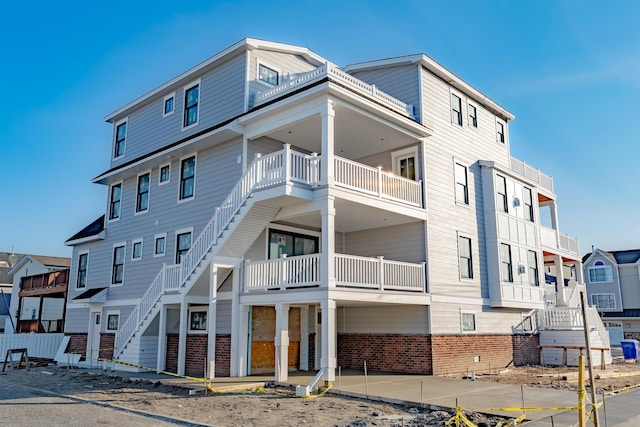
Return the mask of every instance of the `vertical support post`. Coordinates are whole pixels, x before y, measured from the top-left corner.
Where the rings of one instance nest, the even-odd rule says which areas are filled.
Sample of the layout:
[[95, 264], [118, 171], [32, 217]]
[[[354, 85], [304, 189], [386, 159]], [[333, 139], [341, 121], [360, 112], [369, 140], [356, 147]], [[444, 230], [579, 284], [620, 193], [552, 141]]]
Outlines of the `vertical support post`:
[[43, 301], [43, 296], [39, 296], [39, 305], [37, 321], [36, 333], [40, 333], [40, 329], [42, 328], [43, 332], [47, 332], [48, 331], [44, 330], [44, 326], [42, 322]]
[[595, 427], [599, 426], [598, 410], [597, 406], [597, 396], [593, 371], [593, 367], [591, 351], [590, 334], [590, 330], [588, 320], [586, 295], [584, 291], [581, 291], [580, 294], [585, 337], [585, 341], [587, 356], [587, 360], [589, 372], [589, 377], [591, 392], [591, 396], [593, 415], [593, 423]]
[[284, 144], [283, 157], [284, 176], [283, 176], [285, 184], [289, 182], [291, 178], [291, 145], [287, 143], [288, 144]]
[[241, 268], [244, 264], [241, 260], [234, 268], [232, 273], [231, 324], [231, 338], [230, 361], [230, 376], [240, 376], [242, 361], [246, 361], [245, 357], [246, 351], [242, 354], [242, 342], [246, 342], [246, 334], [242, 331], [246, 332], [246, 328], [242, 330], [243, 320], [243, 316], [242, 307], [239, 302], [240, 294], [242, 287], [241, 275], [242, 276]]
[[561, 300], [564, 305], [568, 305], [569, 301], [565, 301], [564, 282], [564, 272], [563, 265], [562, 256], [558, 255], [554, 255], [553, 257], [555, 269], [556, 277], [556, 290], [558, 294], [557, 296], [559, 301]]
[[237, 352], [235, 352], [235, 358], [233, 357], [234, 353], [232, 353], [231, 368], [231, 376], [236, 376], [240, 377], [249, 375], [248, 369], [249, 359], [250, 321], [249, 310], [249, 306], [245, 305], [238, 305], [237, 311], [238, 323], [238, 327], [237, 331], [232, 338], [232, 345], [235, 337]]
[[326, 205], [321, 210], [322, 233], [321, 242], [321, 259], [320, 278], [322, 285], [330, 288], [334, 288], [336, 283], [335, 274], [335, 217], [334, 198], [328, 195]]
[[322, 369], [325, 369], [324, 376], [325, 385], [330, 386], [335, 379], [335, 370], [337, 365], [336, 342], [337, 337], [336, 320], [336, 305], [335, 300], [329, 299], [321, 302], [321, 334], [322, 338], [321, 347], [321, 358], [320, 363]]
[[208, 379], [212, 379], [215, 378], [215, 365], [216, 343], [216, 327], [217, 305], [217, 277], [218, 267], [212, 263], [210, 269], [210, 292], [209, 309], [207, 313], [207, 318], [208, 342], [207, 346], [208, 374]]
[[574, 265], [575, 266], [576, 276], [576, 284], [584, 284], [584, 281], [582, 267], [582, 262], [578, 261], [576, 261]]
[[329, 100], [326, 105], [326, 109], [321, 114], [321, 152], [324, 158], [324, 161], [322, 165], [322, 182], [330, 187], [333, 186], [335, 177], [334, 170], [334, 154], [335, 150], [334, 143], [334, 127], [335, 113], [333, 101]]
[[276, 310], [276, 336], [274, 337], [276, 366], [275, 367], [275, 380], [278, 382], [286, 382], [288, 379], [288, 357], [289, 337], [288, 328], [289, 304], [277, 303], [275, 308]]
[[309, 307], [310, 306], [306, 305], [300, 308], [300, 336], [299, 359], [300, 370], [305, 371], [309, 371], [309, 351], [308, 353], [309, 346]]
[[578, 357], [578, 416], [579, 420], [578, 425], [580, 427], [586, 427], [586, 414], [585, 407], [586, 393], [584, 375], [585, 366], [584, 361], [584, 355], [580, 354]]
[[282, 254], [282, 257], [278, 260], [280, 277], [279, 285], [283, 290], [286, 285], [288, 281], [288, 276], [287, 259], [287, 254]]
[[166, 354], [167, 348], [166, 344], [167, 340], [166, 329], [166, 322], [167, 308], [163, 304], [160, 308], [159, 317], [158, 343], [157, 346], [157, 357], [156, 370], [161, 371], [165, 370], [166, 364]]
[[382, 167], [378, 165], [377, 170], [377, 196], [382, 199], [383, 192], [382, 185], [383, 187], [382, 176]]
[[384, 256], [378, 256], [378, 264], [379, 284], [379, 288], [380, 290], [384, 290], [385, 281], [384, 278]]
[[188, 321], [188, 305], [186, 301], [183, 296], [183, 298], [180, 304], [179, 338], [178, 349], [177, 372], [178, 375], [185, 375], [186, 361], [186, 345], [187, 341]]

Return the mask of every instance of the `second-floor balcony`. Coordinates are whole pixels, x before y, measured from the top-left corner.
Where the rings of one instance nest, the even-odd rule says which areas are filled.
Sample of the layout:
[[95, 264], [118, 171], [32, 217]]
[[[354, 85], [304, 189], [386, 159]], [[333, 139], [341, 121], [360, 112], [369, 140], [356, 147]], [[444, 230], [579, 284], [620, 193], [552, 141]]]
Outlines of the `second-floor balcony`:
[[19, 296], [22, 297], [42, 295], [56, 293], [63, 293], [67, 291], [69, 270], [65, 269], [63, 270], [55, 271], [31, 276], [23, 277], [21, 281]]
[[542, 226], [540, 228], [542, 246], [555, 252], [560, 251], [576, 256], [579, 254], [579, 248], [577, 239], [562, 233], [557, 233], [555, 230]]

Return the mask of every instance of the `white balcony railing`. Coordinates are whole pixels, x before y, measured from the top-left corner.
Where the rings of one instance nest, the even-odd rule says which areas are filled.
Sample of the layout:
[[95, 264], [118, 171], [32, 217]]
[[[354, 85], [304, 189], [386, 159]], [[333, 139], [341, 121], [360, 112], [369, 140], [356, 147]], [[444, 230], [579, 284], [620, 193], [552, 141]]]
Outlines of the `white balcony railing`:
[[379, 168], [370, 167], [344, 158], [335, 157], [334, 166], [335, 182], [336, 186], [353, 189], [384, 199], [399, 201], [413, 206], [422, 207], [422, 188], [421, 181], [416, 181], [399, 176], [383, 171]]
[[327, 63], [309, 72], [292, 77], [287, 81], [275, 87], [257, 94], [255, 100], [255, 104], [258, 105], [276, 97], [293, 91], [303, 86], [323, 79], [329, 77], [349, 87], [358, 93], [362, 94], [384, 104], [388, 107], [409, 117], [413, 118], [413, 106], [405, 103], [377, 89], [375, 85], [370, 85], [343, 71], [335, 65], [330, 63]]
[[579, 248], [577, 239], [562, 233], [556, 233], [556, 230], [541, 226], [540, 231], [542, 245], [548, 248], [560, 250], [576, 255], [579, 253]]
[[[334, 254], [336, 286], [347, 287], [421, 292], [425, 292], [425, 270], [424, 263], [419, 264], [385, 260], [381, 257], [377, 258], [363, 257], [340, 254]], [[278, 259], [247, 262], [245, 272], [245, 292], [257, 290], [269, 290], [321, 286], [320, 268], [321, 254], [313, 254], [301, 256], [285, 257]]]
[[511, 156], [511, 170], [516, 173], [522, 176], [535, 182], [543, 188], [547, 190], [552, 193], [554, 192], [553, 185], [553, 178], [550, 176], [543, 173], [538, 169], [534, 168], [523, 161], [517, 159]]

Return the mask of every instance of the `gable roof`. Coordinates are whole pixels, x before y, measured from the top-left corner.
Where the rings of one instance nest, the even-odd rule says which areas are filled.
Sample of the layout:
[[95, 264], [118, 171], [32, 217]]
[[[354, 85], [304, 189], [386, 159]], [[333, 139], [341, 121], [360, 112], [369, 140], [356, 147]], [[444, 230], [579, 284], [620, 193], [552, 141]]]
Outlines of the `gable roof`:
[[[20, 254], [16, 253], [0, 252], [0, 262], [3, 262], [0, 266], [0, 283], [5, 283], [9, 284], [13, 282], [13, 276], [20, 267], [30, 260], [33, 260], [38, 262], [49, 268], [68, 268], [72, 262], [70, 258], [39, 255]], [[11, 265], [11, 255], [13, 255], [16, 261]]]
[[640, 249], [636, 249], [615, 251], [607, 251], [596, 249], [593, 253], [588, 253], [582, 258], [582, 262], [585, 263], [595, 254], [599, 254], [607, 258], [616, 264], [632, 264], [638, 262], [640, 259]]

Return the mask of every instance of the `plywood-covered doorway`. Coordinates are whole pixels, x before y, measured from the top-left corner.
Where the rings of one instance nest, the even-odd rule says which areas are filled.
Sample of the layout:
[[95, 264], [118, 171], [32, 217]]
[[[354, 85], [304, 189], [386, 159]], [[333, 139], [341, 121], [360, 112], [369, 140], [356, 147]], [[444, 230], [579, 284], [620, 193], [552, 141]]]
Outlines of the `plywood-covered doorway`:
[[[274, 307], [266, 306], [252, 306], [251, 323], [251, 374], [266, 374], [275, 372], [275, 349], [274, 340], [276, 333], [276, 312]], [[289, 329], [288, 366], [290, 370], [299, 368], [300, 352], [300, 307], [290, 307], [289, 312]]]

